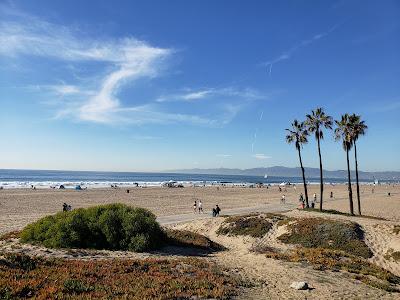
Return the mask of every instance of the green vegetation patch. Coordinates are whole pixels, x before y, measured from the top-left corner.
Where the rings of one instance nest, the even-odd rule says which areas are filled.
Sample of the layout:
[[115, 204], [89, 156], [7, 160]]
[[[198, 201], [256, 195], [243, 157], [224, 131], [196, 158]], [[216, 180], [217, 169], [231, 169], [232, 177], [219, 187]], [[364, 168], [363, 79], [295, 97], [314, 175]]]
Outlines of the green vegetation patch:
[[165, 231], [167, 240], [167, 244], [179, 246], [184, 247], [192, 247], [210, 251], [221, 251], [226, 248], [219, 244], [200, 234], [189, 231], [184, 230], [180, 230], [166, 229]]
[[155, 215], [146, 209], [131, 207], [121, 204], [110, 204], [83, 209], [83, 208], [67, 212], [62, 212], [42, 218], [36, 222], [31, 224], [24, 228], [20, 235], [22, 242], [37, 243], [50, 248], [87, 248], [96, 249], [127, 250], [139, 252], [150, 250], [160, 247], [164, 239], [163, 231], [157, 222]]
[[255, 238], [260, 238], [264, 236], [272, 227], [272, 222], [266, 217], [262, 215], [258, 215], [250, 214], [252, 215], [239, 216], [235, 216], [227, 217], [223, 223], [217, 231], [217, 234], [227, 235], [242, 236], [251, 236]]
[[[392, 292], [399, 292], [400, 277], [376, 265], [369, 262], [365, 259], [349, 254], [343, 251], [319, 248], [300, 248], [283, 253], [280, 253], [273, 250], [264, 252], [267, 257], [292, 262], [304, 262], [312, 264], [315, 269], [319, 270], [348, 271], [346, 272], [357, 274], [356, 279], [360, 280], [369, 285]], [[376, 280], [370, 278], [371, 276], [376, 278]]]
[[352, 217], [364, 218], [378, 220], [383, 220], [383, 221], [387, 220], [387, 219], [380, 217], [365, 215], [352, 215], [348, 213], [343, 212], [331, 209], [325, 210], [327, 209], [323, 209], [321, 212], [319, 209], [313, 208], [303, 208], [305, 209], [301, 209], [301, 211], [312, 212], [324, 213], [329, 214], [340, 215]]
[[307, 248], [321, 248], [346, 251], [346, 253], [365, 258], [370, 258], [373, 254], [364, 241], [364, 234], [361, 228], [358, 224], [351, 222], [346, 222], [316, 218], [305, 218], [303, 219], [299, 219], [295, 222], [288, 225], [289, 232], [279, 237], [282, 242], [290, 244], [298, 244]]
[[[109, 299], [113, 298], [124, 299], [186, 299], [198, 297], [202, 299], [211, 298], [224, 299], [232, 297], [238, 293], [241, 282], [238, 278], [228, 275], [216, 265], [203, 260], [191, 258], [178, 260], [155, 259], [135, 260], [125, 260], [119, 259], [94, 261], [51, 259], [38, 259], [19, 254], [12, 256], [8, 254], [0, 254], [0, 299], [13, 299], [30, 297], [40, 299]], [[20, 264], [15, 262], [25, 262]], [[27, 268], [26, 266], [35, 266]]]

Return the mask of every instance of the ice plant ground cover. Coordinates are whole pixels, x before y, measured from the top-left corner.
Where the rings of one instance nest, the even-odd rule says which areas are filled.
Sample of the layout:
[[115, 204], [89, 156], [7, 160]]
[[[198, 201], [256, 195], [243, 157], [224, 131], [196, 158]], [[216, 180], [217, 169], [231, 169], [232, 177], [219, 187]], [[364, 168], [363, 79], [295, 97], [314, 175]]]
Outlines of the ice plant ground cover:
[[93, 260], [89, 261], [35, 258], [18, 254], [0, 254], [0, 299], [8, 299], [34, 297], [38, 299], [59, 298], [85, 299], [90, 298], [106, 298], [110, 297], [136, 299], [146, 299], [163, 297], [162, 299], [188, 298], [194, 296], [201, 298], [227, 298], [234, 295], [238, 292], [239, 280], [227, 275], [220, 267], [200, 259], [193, 258], [177, 259], [157, 259], [131, 260], [127, 259], [103, 260]]

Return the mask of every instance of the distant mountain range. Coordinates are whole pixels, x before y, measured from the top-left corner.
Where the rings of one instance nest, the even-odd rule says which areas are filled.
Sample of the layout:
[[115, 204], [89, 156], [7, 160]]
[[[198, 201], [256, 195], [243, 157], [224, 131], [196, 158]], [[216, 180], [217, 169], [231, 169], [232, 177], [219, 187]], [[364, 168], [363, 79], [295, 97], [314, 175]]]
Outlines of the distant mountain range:
[[[246, 169], [214, 168], [216, 169], [198, 169], [200, 168], [191, 169], [171, 170], [167, 172], [173, 173], [194, 174], [230, 175], [255, 176], [262, 176], [266, 175], [276, 177], [301, 177], [301, 170], [299, 167], [293, 168], [278, 166], [272, 167], [265, 167]], [[400, 172], [396, 171], [369, 172], [359, 171], [359, 176], [360, 180], [371, 180], [375, 179], [380, 180], [400, 180]], [[334, 170], [336, 171], [323, 170], [324, 178], [335, 178], [342, 179], [347, 178], [347, 170]], [[319, 168], [305, 168], [305, 173], [307, 178], [319, 178]], [[350, 175], [355, 178], [355, 173], [353, 170]]]

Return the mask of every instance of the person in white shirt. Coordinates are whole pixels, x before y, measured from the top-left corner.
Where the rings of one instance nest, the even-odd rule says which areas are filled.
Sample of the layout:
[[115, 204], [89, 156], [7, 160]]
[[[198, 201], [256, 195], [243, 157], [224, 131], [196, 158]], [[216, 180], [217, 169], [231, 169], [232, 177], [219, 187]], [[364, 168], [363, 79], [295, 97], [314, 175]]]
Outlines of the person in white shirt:
[[200, 199], [198, 203], [198, 211], [199, 213], [203, 213], [202, 203]]

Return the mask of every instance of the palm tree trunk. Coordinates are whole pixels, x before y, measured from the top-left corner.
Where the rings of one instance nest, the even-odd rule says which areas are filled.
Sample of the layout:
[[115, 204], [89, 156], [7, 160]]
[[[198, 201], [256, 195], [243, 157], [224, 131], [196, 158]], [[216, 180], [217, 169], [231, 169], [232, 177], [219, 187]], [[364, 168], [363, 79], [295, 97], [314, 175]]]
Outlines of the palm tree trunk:
[[347, 147], [346, 152], [347, 159], [348, 183], [349, 198], [350, 210], [350, 214], [353, 215], [354, 215], [353, 200], [352, 192], [351, 181], [350, 169], [349, 156], [349, 150]]
[[320, 140], [319, 135], [317, 139], [318, 145], [319, 162], [320, 166], [320, 211], [322, 211], [323, 203], [323, 175], [322, 162], [320, 146]]
[[302, 172], [303, 181], [305, 193], [306, 207], [309, 208], [308, 194], [307, 190], [307, 186], [306, 182], [305, 175], [304, 167], [303, 167], [301, 155], [300, 148], [298, 148], [298, 152], [300, 164]]
[[360, 216], [361, 214], [361, 208], [360, 197], [359, 184], [358, 171], [358, 167], [357, 152], [356, 141], [354, 141], [354, 147], [355, 159], [356, 175], [356, 179], [357, 195], [358, 213]]

